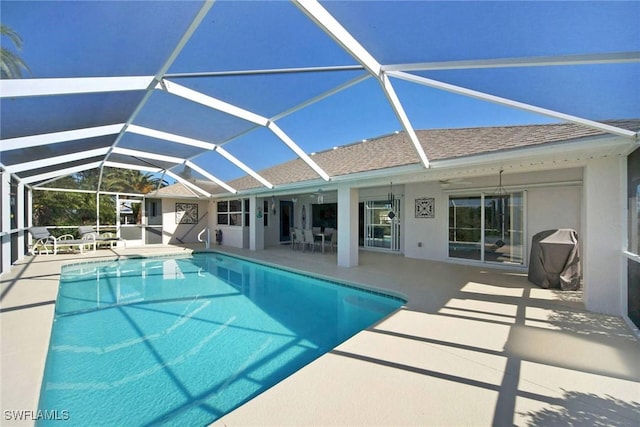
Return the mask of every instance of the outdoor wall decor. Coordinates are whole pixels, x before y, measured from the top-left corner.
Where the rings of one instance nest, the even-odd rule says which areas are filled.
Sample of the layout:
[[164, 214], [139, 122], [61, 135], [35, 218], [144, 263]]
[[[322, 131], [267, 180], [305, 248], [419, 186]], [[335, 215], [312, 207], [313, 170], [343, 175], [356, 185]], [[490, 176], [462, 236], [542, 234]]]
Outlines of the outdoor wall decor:
[[419, 198], [415, 200], [415, 218], [435, 218], [435, 198]]
[[176, 211], [176, 224], [197, 224], [198, 220], [198, 205], [190, 203], [176, 203], [175, 207]]

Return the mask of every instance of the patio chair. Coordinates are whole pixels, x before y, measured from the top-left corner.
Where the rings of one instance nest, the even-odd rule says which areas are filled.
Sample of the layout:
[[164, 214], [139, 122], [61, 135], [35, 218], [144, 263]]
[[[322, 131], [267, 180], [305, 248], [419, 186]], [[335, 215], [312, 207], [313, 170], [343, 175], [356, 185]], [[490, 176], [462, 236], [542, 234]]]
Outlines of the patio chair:
[[91, 234], [87, 234], [81, 239], [76, 239], [74, 235], [68, 234], [57, 237], [57, 238], [50, 234], [46, 227], [30, 227], [29, 232], [36, 241], [31, 250], [32, 255], [45, 253], [49, 254], [51, 247], [54, 255], [62, 248], [66, 248], [73, 249], [77, 247], [82, 254], [86, 246], [93, 249], [94, 252], [96, 249], [96, 242], [95, 235]]
[[[89, 235], [93, 235], [96, 241], [97, 247], [107, 247], [112, 248], [117, 247], [118, 241], [125, 241], [114, 234], [109, 232], [103, 233], [99, 235], [93, 228], [92, 226], [78, 226], [78, 232], [82, 239], [83, 238]], [[125, 246], [126, 248], [126, 241]]]
[[305, 228], [304, 233], [303, 251], [305, 250], [306, 246], [310, 245], [312, 249], [313, 252], [315, 252], [315, 239], [313, 231], [310, 229], [306, 229]]
[[296, 249], [296, 246], [300, 246], [304, 247], [304, 238], [302, 230], [298, 228], [293, 228], [292, 233], [292, 239], [291, 248], [292, 250]]
[[329, 244], [332, 251], [332, 252], [336, 249], [337, 249], [338, 240], [337, 239], [337, 230], [334, 230], [331, 235], [330, 243]]
[[49, 252], [53, 252], [55, 248], [54, 246], [55, 242], [53, 236], [49, 232], [47, 228], [43, 227], [30, 227], [28, 230], [32, 237], [34, 242], [30, 250], [31, 255], [42, 254], [49, 254]]

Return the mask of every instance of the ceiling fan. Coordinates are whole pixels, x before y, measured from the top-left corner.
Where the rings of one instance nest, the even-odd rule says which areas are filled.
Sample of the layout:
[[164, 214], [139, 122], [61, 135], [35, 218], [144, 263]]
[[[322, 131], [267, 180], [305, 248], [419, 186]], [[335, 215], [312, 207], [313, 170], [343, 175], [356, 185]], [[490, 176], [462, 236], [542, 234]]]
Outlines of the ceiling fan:
[[311, 198], [317, 198], [317, 202], [318, 204], [322, 204], [324, 201], [323, 189], [318, 189], [317, 191], [309, 194], [307, 195]]
[[474, 182], [467, 180], [463, 178], [451, 178], [449, 179], [439, 180], [440, 185], [444, 188], [446, 188], [452, 185], [462, 185], [471, 184]]

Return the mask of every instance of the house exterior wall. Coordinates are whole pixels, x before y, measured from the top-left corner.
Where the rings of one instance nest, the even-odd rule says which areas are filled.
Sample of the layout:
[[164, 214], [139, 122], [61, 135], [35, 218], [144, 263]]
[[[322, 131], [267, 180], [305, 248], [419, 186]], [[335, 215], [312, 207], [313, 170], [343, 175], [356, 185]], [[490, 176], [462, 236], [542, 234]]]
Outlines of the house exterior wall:
[[[531, 237], [539, 231], [558, 228], [573, 228], [582, 236], [581, 219], [582, 195], [582, 168], [518, 174], [510, 174], [505, 180], [514, 191], [526, 190], [526, 206], [525, 243], [526, 247], [525, 266], [528, 265]], [[448, 255], [448, 207], [449, 193], [437, 182], [405, 184], [404, 218], [403, 229], [405, 238], [404, 253], [406, 257], [441, 261], [449, 260]], [[435, 199], [435, 218], [414, 218], [415, 198], [431, 197]], [[479, 188], [462, 194], [477, 195], [483, 190], [489, 193], [495, 189], [495, 177], [472, 178], [474, 188]]]
[[527, 235], [530, 241], [533, 236], [539, 232], [546, 230], [560, 228], [568, 228], [576, 230], [579, 236], [582, 236], [581, 223], [582, 189], [582, 185], [573, 185], [569, 186], [561, 186], [550, 188], [534, 188], [527, 191]]
[[[622, 160], [618, 156], [588, 160], [581, 166], [563, 169], [559, 168], [542, 171], [504, 174], [505, 185], [509, 191], [525, 191], [525, 251], [523, 268], [528, 267], [532, 237], [540, 231], [561, 228], [571, 228], [578, 232], [584, 280], [584, 301], [589, 310], [613, 314], [622, 314], [622, 285], [621, 252], [624, 236], [624, 205]], [[394, 193], [402, 201], [401, 224], [401, 251], [406, 257], [441, 261], [452, 261], [448, 256], [448, 202], [450, 195], [474, 195], [494, 192], [497, 184], [496, 173], [491, 175], [472, 177], [469, 191], [444, 187], [438, 182], [417, 182], [394, 186]], [[264, 247], [279, 245], [280, 198], [275, 198], [276, 214], [271, 209], [272, 199], [268, 196], [269, 212], [269, 225], [264, 228]], [[224, 245], [249, 248], [250, 243], [249, 227], [213, 226], [222, 230]], [[301, 227], [301, 210], [305, 205], [308, 228], [311, 223], [311, 205], [317, 201], [307, 194], [299, 194], [294, 205], [294, 227]], [[431, 196], [435, 201], [435, 218], [415, 218], [415, 199]], [[359, 189], [358, 201], [385, 199], [389, 187], [379, 186]], [[165, 226], [167, 233], [181, 236], [183, 232], [175, 225], [174, 199], [163, 205], [166, 210]], [[328, 190], [324, 195], [324, 203], [337, 202], [337, 192]], [[185, 236], [185, 242], [196, 242], [198, 229]], [[216, 223], [216, 213], [209, 212], [209, 223]], [[265, 199], [257, 198], [256, 204], [261, 207]], [[283, 196], [281, 200], [291, 200], [291, 196]], [[200, 209], [207, 209], [202, 203]], [[252, 220], [258, 220], [253, 213]]]
[[[402, 227], [402, 231], [404, 235], [404, 253], [406, 257], [442, 261], [447, 259], [448, 249], [448, 198], [438, 182], [431, 182], [427, 183], [405, 184], [404, 210], [404, 221]], [[415, 218], [415, 198], [435, 198], [435, 213], [434, 218]]]
[[239, 248], [243, 248], [244, 242], [244, 231], [245, 227], [237, 226], [219, 225], [214, 228], [222, 231], [222, 244], [228, 246]]
[[[208, 211], [209, 207], [209, 202], [205, 200], [185, 199], [162, 199], [163, 244], [179, 244], [178, 237], [184, 243], [198, 243], [198, 235], [203, 229], [207, 227], [210, 212]], [[176, 203], [190, 203], [198, 205], [198, 214], [199, 218], [208, 212], [207, 218], [204, 218], [198, 225], [190, 224], [176, 224]], [[212, 232], [212, 241], [214, 236]]]
[[270, 198], [259, 199], [263, 205], [266, 200], [268, 204], [268, 226], [264, 227], [265, 236], [264, 239], [265, 243], [265, 247], [279, 245], [279, 223], [280, 219], [279, 198], [274, 198], [275, 202], [276, 210], [275, 208], [276, 213], [274, 214], [272, 207], [273, 202], [272, 198], [268, 197]]
[[626, 214], [625, 171], [622, 158], [616, 157], [609, 157], [589, 160], [584, 173], [584, 221], [585, 237], [584, 242], [585, 252], [583, 258], [584, 293], [583, 300], [588, 310], [607, 314], [624, 315], [625, 309], [622, 299], [624, 282], [622, 266], [623, 262], [621, 250], [624, 246], [626, 225], [623, 213]]

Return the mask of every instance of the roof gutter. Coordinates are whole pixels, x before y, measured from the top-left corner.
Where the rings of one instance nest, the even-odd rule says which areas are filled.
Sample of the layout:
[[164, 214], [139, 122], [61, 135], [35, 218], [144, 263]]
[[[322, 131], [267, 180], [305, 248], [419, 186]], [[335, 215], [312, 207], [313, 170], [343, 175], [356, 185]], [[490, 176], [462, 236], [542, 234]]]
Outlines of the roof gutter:
[[[526, 159], [534, 157], [538, 159], [547, 157], [549, 158], [563, 154], [577, 155], [581, 157], [592, 157], [598, 153], [626, 155], [638, 146], [637, 142], [624, 137], [600, 135], [598, 136], [582, 138], [573, 142], [561, 141], [533, 146], [508, 149], [503, 151], [459, 157], [450, 159], [434, 160], [430, 163], [433, 169], [445, 169], [459, 167], [466, 167]], [[588, 152], [588, 156], [583, 155]]]

